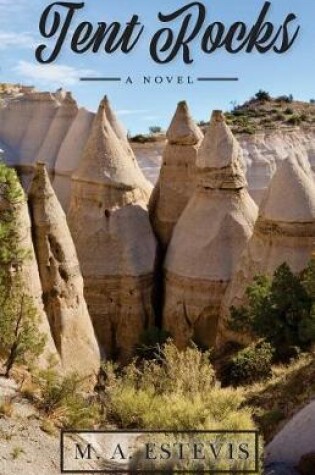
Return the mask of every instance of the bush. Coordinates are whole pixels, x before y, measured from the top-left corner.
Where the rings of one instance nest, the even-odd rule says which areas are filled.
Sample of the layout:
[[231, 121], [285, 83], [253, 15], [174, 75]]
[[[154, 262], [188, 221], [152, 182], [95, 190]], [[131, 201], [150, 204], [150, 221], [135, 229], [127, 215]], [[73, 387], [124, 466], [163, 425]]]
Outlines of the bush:
[[162, 132], [162, 127], [158, 126], [153, 126], [149, 127], [149, 130], [150, 134], [158, 134]]
[[141, 143], [139, 144], [151, 143], [156, 142], [156, 137], [152, 136], [145, 135], [141, 134], [131, 137], [130, 141], [134, 143]]
[[230, 325], [232, 330], [246, 332], [257, 338], [263, 338], [275, 348], [277, 358], [286, 359], [296, 353], [296, 348], [308, 351], [315, 339], [315, 309], [311, 292], [315, 283], [315, 265], [313, 261], [302, 276], [297, 276], [293, 274], [287, 264], [281, 265], [276, 271], [273, 278], [262, 276], [256, 276], [252, 284], [247, 289], [246, 294], [248, 301], [248, 305], [237, 308], [232, 307]]
[[256, 100], [263, 101], [261, 102], [266, 102], [271, 101], [271, 97], [269, 93], [268, 92], [263, 90], [259, 90], [255, 95]]
[[276, 101], [279, 102], [292, 103], [294, 99], [292, 94], [288, 95], [282, 95], [276, 98]]
[[64, 377], [60, 376], [57, 372], [51, 369], [38, 372], [34, 377], [35, 382], [39, 389], [39, 396], [36, 403], [40, 411], [44, 413], [45, 417], [52, 419], [58, 424], [65, 428], [72, 429], [88, 429], [94, 427], [99, 421], [100, 415], [99, 408], [96, 402], [88, 398], [82, 391], [82, 380], [79, 379], [78, 375], [74, 373]]
[[296, 126], [301, 124], [302, 120], [301, 116], [297, 115], [292, 115], [291, 117], [286, 120], [287, 124], [291, 125]]
[[269, 343], [263, 343], [256, 346], [246, 348], [237, 353], [232, 359], [228, 365], [225, 374], [225, 378], [228, 383], [237, 386], [250, 384], [264, 380], [271, 376], [271, 366], [274, 353], [274, 350]]
[[170, 333], [165, 330], [156, 327], [152, 327], [147, 330], [141, 335], [139, 344], [136, 353], [140, 358], [153, 359], [157, 357], [160, 353], [162, 348], [167, 341], [171, 337]]
[[118, 374], [110, 364], [107, 369], [106, 406], [110, 420], [125, 428], [158, 429], [168, 429], [172, 430], [183, 429], [236, 429], [253, 428], [253, 423], [249, 413], [245, 408], [241, 409], [242, 397], [240, 392], [232, 389], [220, 389], [216, 383], [214, 371], [209, 361], [209, 352], [202, 353], [195, 347], [188, 348], [181, 352], [169, 341], [163, 348], [160, 357], [155, 360], [145, 362], [140, 368], [133, 364], [124, 369], [122, 373]]

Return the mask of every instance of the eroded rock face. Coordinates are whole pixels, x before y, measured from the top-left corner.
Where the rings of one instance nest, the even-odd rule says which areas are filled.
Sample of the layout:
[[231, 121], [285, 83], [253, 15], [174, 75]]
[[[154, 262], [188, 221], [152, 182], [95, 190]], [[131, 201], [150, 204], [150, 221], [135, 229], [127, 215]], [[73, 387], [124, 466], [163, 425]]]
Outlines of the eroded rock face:
[[45, 349], [39, 360], [40, 366], [48, 366], [52, 355], [57, 365], [61, 362], [53, 340], [49, 323], [45, 313], [42, 298], [42, 290], [37, 263], [32, 240], [31, 223], [26, 198], [18, 204], [11, 204], [7, 202], [0, 187], [0, 221], [2, 214], [12, 206], [16, 217], [19, 245], [24, 249], [28, 251], [29, 256], [24, 262], [21, 271], [22, 272], [23, 286], [25, 293], [33, 298], [33, 303], [37, 311], [40, 320], [39, 331], [46, 337], [46, 344]]
[[55, 178], [53, 184], [54, 189], [65, 212], [67, 212], [70, 203], [71, 177], [78, 166], [91, 129], [92, 123], [95, 115], [82, 107], [78, 112], [69, 129], [62, 143], [57, 156], [55, 167]]
[[216, 338], [219, 312], [224, 294], [241, 254], [251, 237], [257, 216], [257, 208], [247, 191], [245, 178], [242, 167], [242, 153], [238, 143], [225, 123], [222, 113], [216, 110], [213, 114], [209, 129], [200, 148], [197, 161], [197, 188], [174, 229], [173, 235], [167, 251], [165, 266], [165, 288], [164, 327], [174, 335], [176, 344], [182, 348], [192, 339], [207, 347], [213, 346]]
[[155, 233], [164, 249], [167, 247], [173, 233], [173, 229], [186, 206], [194, 191], [195, 187], [195, 171], [197, 154], [203, 135], [201, 131], [194, 122], [189, 112], [186, 102], [180, 102], [167, 133], [167, 143], [164, 151], [162, 164], [159, 179], [153, 193], [150, 205], [150, 217]]
[[251, 283], [255, 275], [262, 274], [271, 276], [280, 265], [286, 262], [294, 273], [302, 271], [307, 265], [314, 247], [315, 229], [315, 186], [313, 181], [302, 166], [296, 154], [291, 154], [281, 165], [272, 179], [270, 186], [263, 199], [253, 235], [240, 260], [223, 302], [221, 312], [222, 316], [221, 321], [221, 326], [218, 337], [218, 346], [227, 339], [235, 339], [225, 328], [226, 318], [232, 305], [236, 307], [245, 303], [245, 290]]
[[151, 300], [156, 244], [150, 224], [146, 205], [148, 192], [142, 187], [144, 180], [141, 172], [123, 146], [112, 128], [106, 115], [107, 100], [103, 100], [94, 121], [92, 128], [79, 169], [73, 176], [72, 191], [68, 220], [77, 249], [85, 283], [85, 294], [99, 343], [107, 356], [115, 356], [122, 360], [128, 359], [139, 339], [139, 335], [151, 323], [153, 315]]
[[66, 372], [76, 372], [83, 376], [91, 376], [98, 373], [100, 365], [100, 353], [83, 293], [83, 281], [74, 245], [67, 225], [66, 218], [53, 190], [44, 164], [38, 162], [30, 191], [30, 203], [33, 221], [33, 233], [36, 253], [39, 265], [39, 269], [42, 286], [45, 309], [49, 319], [55, 343], [61, 358], [62, 364]]

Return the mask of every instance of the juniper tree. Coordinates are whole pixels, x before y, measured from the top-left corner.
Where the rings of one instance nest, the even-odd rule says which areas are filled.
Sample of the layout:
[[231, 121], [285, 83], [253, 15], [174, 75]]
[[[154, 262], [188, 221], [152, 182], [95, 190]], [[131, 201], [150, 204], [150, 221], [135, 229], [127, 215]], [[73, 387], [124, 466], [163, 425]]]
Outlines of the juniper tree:
[[22, 266], [30, 257], [30, 251], [20, 244], [18, 215], [19, 209], [24, 203], [25, 197], [15, 171], [0, 162], [0, 356], [4, 359], [5, 374], [8, 378], [15, 363], [28, 363], [42, 352], [45, 344], [45, 338], [40, 334], [38, 327], [40, 318], [34, 304], [33, 298], [25, 289], [24, 281], [22, 273]]

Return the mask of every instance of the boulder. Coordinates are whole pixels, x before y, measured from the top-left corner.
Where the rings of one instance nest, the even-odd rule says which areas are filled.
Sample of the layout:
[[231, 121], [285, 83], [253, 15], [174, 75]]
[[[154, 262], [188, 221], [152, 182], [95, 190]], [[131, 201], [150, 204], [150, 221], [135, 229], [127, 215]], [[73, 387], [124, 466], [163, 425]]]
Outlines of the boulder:
[[[301, 461], [302, 457], [308, 455], [308, 457], [304, 457], [305, 464], [304, 466], [306, 469], [306, 458], [310, 464], [310, 462], [314, 463], [314, 458], [315, 424], [315, 401], [313, 401], [292, 417], [282, 429], [267, 446], [265, 451], [266, 463], [280, 462], [285, 463], [293, 467], [298, 465]], [[311, 454], [313, 455], [311, 459]]]
[[271, 276], [281, 264], [287, 263], [293, 272], [297, 273], [306, 268], [314, 247], [315, 231], [315, 186], [313, 181], [306, 173], [295, 154], [291, 153], [278, 169], [271, 182], [270, 186], [263, 199], [253, 235], [241, 258], [225, 296], [222, 306], [220, 324], [217, 343], [220, 347], [227, 339], [236, 337], [227, 331], [226, 322], [231, 306], [238, 307], [246, 302], [245, 294], [246, 289], [252, 282], [255, 275], [263, 274]]
[[147, 192], [143, 188], [144, 178], [131, 156], [126, 151], [111, 126], [106, 114], [107, 101], [103, 100], [96, 115], [79, 168], [72, 178], [72, 190], [68, 218], [71, 231], [76, 245], [85, 283], [85, 294], [99, 343], [105, 355], [117, 357], [123, 361], [130, 357], [142, 331], [152, 323], [153, 313], [151, 301], [156, 245], [147, 210]]
[[66, 220], [65, 215], [51, 185], [44, 163], [37, 164], [29, 195], [33, 224], [34, 243], [39, 266], [39, 270], [42, 286], [45, 309], [49, 319], [55, 343], [60, 356], [65, 372], [76, 372], [83, 376], [91, 376], [99, 371], [100, 363], [100, 353], [83, 293], [83, 281], [75, 249]]
[[173, 229], [186, 206], [194, 191], [195, 187], [195, 172], [197, 153], [203, 137], [203, 135], [201, 131], [194, 122], [191, 116], [186, 102], [180, 102], [167, 133], [167, 142], [163, 158], [159, 179], [155, 187], [150, 204], [150, 217], [155, 233], [165, 250], [172, 236]]
[[177, 345], [182, 348], [192, 339], [204, 347], [213, 347], [216, 338], [219, 312], [223, 296], [241, 255], [252, 235], [258, 211], [256, 206], [248, 193], [242, 162], [243, 158], [240, 146], [225, 122], [223, 114], [219, 111], [214, 111], [210, 125], [199, 151], [197, 161], [197, 187], [175, 227], [167, 252], [165, 264], [165, 300], [163, 321], [165, 329], [171, 332]]

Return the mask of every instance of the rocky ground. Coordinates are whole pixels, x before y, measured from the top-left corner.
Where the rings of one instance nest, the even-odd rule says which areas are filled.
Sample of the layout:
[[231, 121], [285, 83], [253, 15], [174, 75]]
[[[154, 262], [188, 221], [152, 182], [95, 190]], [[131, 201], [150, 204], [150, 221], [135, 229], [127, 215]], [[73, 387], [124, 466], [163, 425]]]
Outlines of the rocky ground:
[[[31, 404], [26, 400], [20, 397], [16, 383], [12, 380], [6, 380], [0, 377], [0, 389], [2, 409], [6, 414], [0, 414], [0, 475], [34, 475], [55, 475], [60, 474], [59, 436], [57, 435], [45, 433], [42, 427], [42, 423], [37, 412]], [[6, 408], [2, 408], [5, 403]]]

